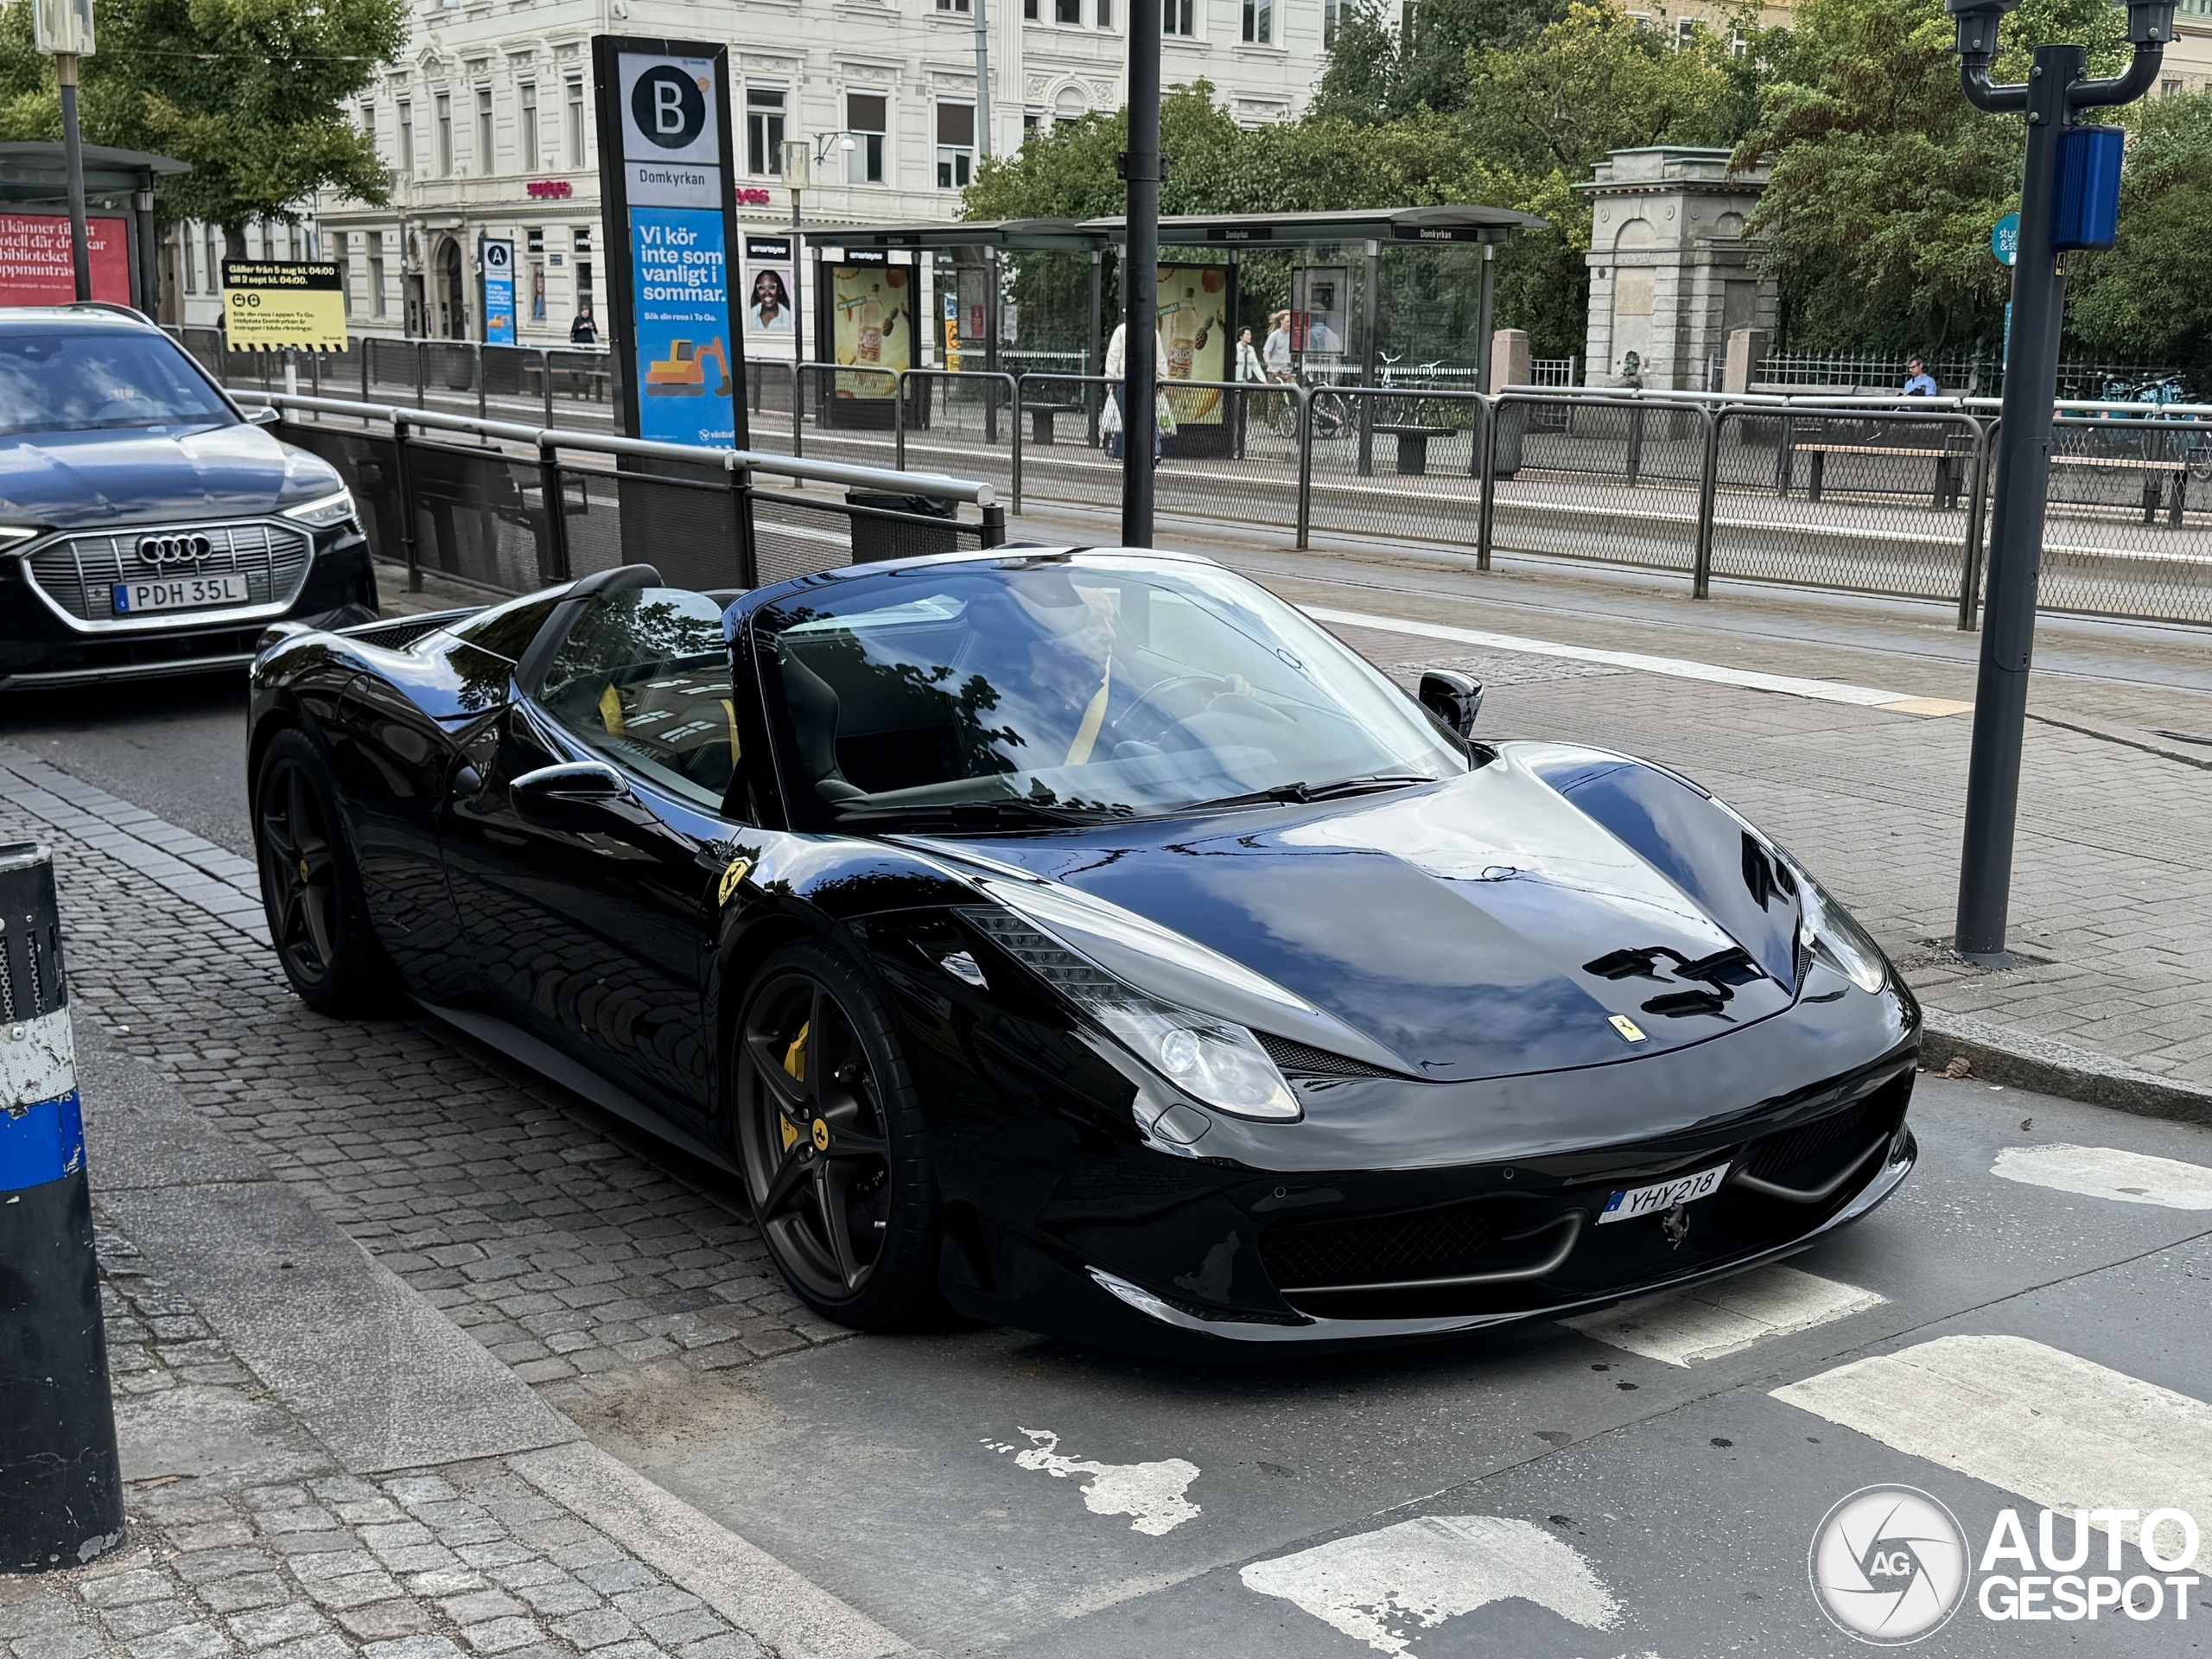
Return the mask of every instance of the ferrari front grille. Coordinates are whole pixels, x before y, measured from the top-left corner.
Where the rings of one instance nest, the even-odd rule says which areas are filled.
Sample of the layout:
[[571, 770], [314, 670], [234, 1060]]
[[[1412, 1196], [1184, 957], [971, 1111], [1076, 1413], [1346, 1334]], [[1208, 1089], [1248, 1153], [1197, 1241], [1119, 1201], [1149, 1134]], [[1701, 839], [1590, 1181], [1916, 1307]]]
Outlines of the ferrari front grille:
[[[251, 606], [290, 602], [306, 576], [312, 545], [306, 531], [270, 522], [255, 520], [181, 526], [134, 526], [113, 531], [79, 532], [56, 538], [32, 552], [27, 563], [30, 580], [61, 610], [81, 621], [98, 624], [117, 621], [112, 590], [122, 582], [158, 576], [244, 575]], [[194, 613], [180, 612], [174, 620], [189, 623]]]
[[1742, 1160], [1742, 1170], [1758, 1179], [1796, 1185], [1815, 1185], [1833, 1173], [1830, 1166], [1839, 1159], [1863, 1154], [1878, 1132], [1894, 1128], [1897, 1107], [1893, 1090], [1885, 1089], [1829, 1116], [1753, 1142]]
[[1277, 1287], [1290, 1292], [1300, 1287], [1441, 1275], [1453, 1268], [1472, 1265], [1499, 1242], [1483, 1201], [1411, 1213], [1279, 1230], [1263, 1234], [1261, 1247], [1263, 1264]]

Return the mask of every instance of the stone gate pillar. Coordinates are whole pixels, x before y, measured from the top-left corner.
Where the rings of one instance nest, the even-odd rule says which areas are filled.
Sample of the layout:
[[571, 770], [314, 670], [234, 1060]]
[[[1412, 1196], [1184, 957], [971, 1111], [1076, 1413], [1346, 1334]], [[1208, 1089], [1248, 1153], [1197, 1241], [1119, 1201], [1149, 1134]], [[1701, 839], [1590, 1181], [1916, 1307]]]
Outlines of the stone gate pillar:
[[1767, 179], [1764, 168], [1730, 175], [1726, 149], [1655, 147], [1613, 151], [1580, 188], [1592, 194], [1593, 211], [1585, 378], [1588, 385], [1619, 386], [1629, 379], [1628, 354], [1637, 357], [1637, 378], [1645, 388], [1699, 391], [1720, 389], [1715, 362], [1725, 356], [1726, 340], [1732, 330], [1774, 327], [1778, 292], [1758, 270], [1757, 245], [1745, 239], [1744, 229]]

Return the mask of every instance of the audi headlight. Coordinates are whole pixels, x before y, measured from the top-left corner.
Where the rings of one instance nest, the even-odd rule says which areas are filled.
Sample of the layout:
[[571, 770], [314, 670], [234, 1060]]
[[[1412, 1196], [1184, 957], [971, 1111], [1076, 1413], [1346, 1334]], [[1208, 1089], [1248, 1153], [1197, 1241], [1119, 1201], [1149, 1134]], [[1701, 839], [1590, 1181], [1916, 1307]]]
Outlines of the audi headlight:
[[1887, 982], [1890, 969], [1881, 948], [1855, 919], [1800, 868], [1796, 870], [1802, 914], [1800, 933], [1801, 944], [1850, 979], [1861, 991], [1878, 993]]
[[356, 506], [348, 489], [341, 489], [334, 493], [283, 511], [283, 517], [317, 529], [332, 527], [356, 518]]
[[1013, 914], [995, 910], [971, 909], [962, 913], [1002, 950], [1032, 970], [1161, 1077], [1195, 1100], [1233, 1116], [1270, 1121], [1297, 1120], [1301, 1109], [1276, 1065], [1249, 1028], [1176, 1006], [1133, 988]]

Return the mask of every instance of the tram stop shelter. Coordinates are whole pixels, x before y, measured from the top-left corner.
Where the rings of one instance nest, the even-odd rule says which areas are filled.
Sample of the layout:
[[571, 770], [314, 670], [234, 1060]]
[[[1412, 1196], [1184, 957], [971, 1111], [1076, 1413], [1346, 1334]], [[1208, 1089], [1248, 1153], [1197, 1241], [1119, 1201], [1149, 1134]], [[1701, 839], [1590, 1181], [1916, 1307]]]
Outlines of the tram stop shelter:
[[[1180, 378], [1225, 381], [1235, 377], [1236, 332], [1250, 327], [1256, 346], [1284, 313], [1297, 366], [1311, 378], [1373, 385], [1384, 367], [1404, 364], [1401, 377], [1486, 390], [1497, 249], [1515, 232], [1547, 229], [1547, 220], [1504, 207], [1453, 205], [1289, 213], [1171, 216], [1160, 220], [1161, 335], [1169, 360], [1190, 354]], [[815, 360], [837, 362], [839, 273], [905, 264], [914, 282], [906, 365], [1086, 375], [1099, 373], [1127, 233], [1118, 216], [1085, 220], [1028, 219], [811, 227], [805, 233], [816, 259]]]
[[[63, 147], [58, 143], [15, 142], [0, 143], [0, 305], [68, 304], [75, 296], [68, 200], [68, 178]], [[188, 173], [189, 164], [162, 156], [88, 144], [82, 147], [92, 296], [97, 301], [131, 306], [151, 315], [158, 302], [159, 287], [154, 194], [156, 179]]]

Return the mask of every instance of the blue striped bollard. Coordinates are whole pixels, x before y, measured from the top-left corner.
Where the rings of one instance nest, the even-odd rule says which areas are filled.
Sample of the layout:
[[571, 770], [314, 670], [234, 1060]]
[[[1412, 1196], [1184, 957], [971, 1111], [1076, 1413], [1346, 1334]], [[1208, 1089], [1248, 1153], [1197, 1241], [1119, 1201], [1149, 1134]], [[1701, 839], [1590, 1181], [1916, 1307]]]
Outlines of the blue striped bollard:
[[0, 1572], [35, 1573], [80, 1565], [120, 1545], [124, 1529], [121, 1476], [102, 1320], [83, 1133], [51, 857], [43, 846], [0, 843]]

